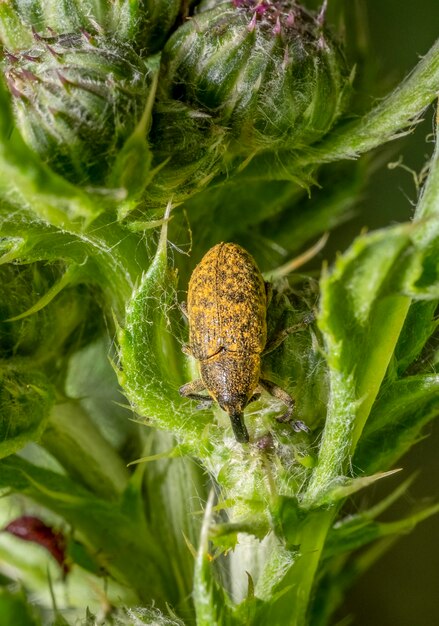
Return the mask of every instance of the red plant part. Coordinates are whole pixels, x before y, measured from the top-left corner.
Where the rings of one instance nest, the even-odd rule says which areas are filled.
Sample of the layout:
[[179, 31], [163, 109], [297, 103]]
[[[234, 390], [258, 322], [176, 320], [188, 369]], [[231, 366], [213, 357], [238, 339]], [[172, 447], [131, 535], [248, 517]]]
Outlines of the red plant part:
[[26, 541], [37, 543], [46, 549], [54, 558], [60, 566], [64, 577], [68, 574], [71, 569], [66, 557], [66, 543], [64, 535], [60, 532], [53, 529], [37, 517], [25, 515], [11, 521], [3, 530]]

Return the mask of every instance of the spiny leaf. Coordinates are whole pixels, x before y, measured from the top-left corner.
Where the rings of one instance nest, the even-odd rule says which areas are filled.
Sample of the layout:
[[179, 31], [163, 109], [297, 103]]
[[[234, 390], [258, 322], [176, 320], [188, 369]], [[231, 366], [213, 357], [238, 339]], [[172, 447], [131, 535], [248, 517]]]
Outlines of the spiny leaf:
[[376, 540], [390, 535], [407, 533], [411, 531], [418, 523], [439, 512], [439, 504], [424, 507], [424, 508], [400, 520], [392, 522], [378, 522], [359, 515], [350, 521], [332, 530], [326, 543], [323, 555], [328, 558], [344, 552], [351, 552], [360, 548]]
[[212, 491], [208, 499], [204, 515], [195, 567], [194, 594], [194, 600], [198, 626], [237, 626], [239, 622], [235, 621], [232, 610], [230, 601], [227, 596], [225, 591], [216, 581], [214, 575], [214, 567], [209, 554], [209, 529], [211, 522], [214, 493]]
[[180, 433], [191, 440], [200, 439], [207, 422], [206, 415], [201, 414], [194, 419], [192, 410], [187, 410], [178, 394], [177, 385], [184, 380], [182, 368], [171, 355], [176, 352], [180, 352], [180, 347], [172, 333], [170, 312], [175, 305], [176, 274], [168, 268], [167, 253], [167, 221], [165, 221], [156, 254], [153, 261], [127, 306], [127, 313], [124, 325], [119, 332], [119, 339], [122, 368], [118, 373], [120, 383], [139, 414], [160, 427], [176, 434]]
[[439, 414], [439, 375], [427, 374], [405, 378], [394, 382], [387, 386], [373, 407], [370, 417], [354, 457], [354, 465], [365, 472], [372, 472], [380, 468], [390, 467], [394, 463], [419, 439], [423, 427]]
[[69, 226], [77, 229], [84, 218], [91, 220], [97, 215], [98, 207], [84, 192], [50, 170], [26, 145], [19, 134], [15, 133], [9, 137], [13, 124], [10, 102], [2, 80], [0, 80], [0, 106], [2, 113], [0, 124], [0, 156], [2, 185], [9, 184], [13, 181], [24, 202], [29, 203], [35, 215], [39, 218], [61, 228]]
[[327, 494], [321, 496], [320, 502], [322, 505], [327, 504], [334, 504], [337, 500], [341, 500], [348, 497], [361, 490], [368, 487], [377, 481], [392, 475], [397, 472], [401, 471], [400, 468], [386, 472], [379, 472], [375, 474], [352, 479], [346, 479], [339, 485], [332, 487]]
[[326, 422], [318, 462], [308, 489], [308, 497], [312, 499], [330, 487], [332, 481], [345, 474], [347, 461], [355, 446], [381, 384], [403, 325], [410, 303], [409, 298], [401, 294], [400, 286], [402, 270], [400, 259], [410, 248], [410, 226], [399, 226], [359, 237], [346, 254], [338, 259], [332, 272], [323, 278], [321, 283], [322, 293], [319, 318], [319, 325], [324, 335], [331, 389]]
[[437, 327], [437, 322], [434, 318], [434, 314], [437, 307], [437, 302], [433, 300], [431, 301], [419, 301], [412, 304], [409, 311], [395, 350], [395, 362], [393, 367], [396, 369], [396, 375], [400, 376], [421, 354], [428, 340], [433, 334]]
[[0, 458], [6, 457], [20, 450], [29, 442], [39, 440], [47, 424], [50, 410], [55, 400], [54, 390], [44, 374], [37, 371], [29, 371], [25, 372], [2, 366], [0, 361]]
[[[109, 182], [111, 186], [120, 187], [125, 190], [127, 200], [138, 197], [144, 189], [149, 181], [152, 154], [147, 141], [148, 132], [151, 123], [152, 107], [154, 102], [157, 85], [158, 74], [156, 73], [152, 81], [144, 111], [141, 117], [130, 136], [126, 140], [118, 154], [109, 176]], [[125, 216], [129, 210], [126, 206], [125, 208], [119, 208], [119, 216]]]

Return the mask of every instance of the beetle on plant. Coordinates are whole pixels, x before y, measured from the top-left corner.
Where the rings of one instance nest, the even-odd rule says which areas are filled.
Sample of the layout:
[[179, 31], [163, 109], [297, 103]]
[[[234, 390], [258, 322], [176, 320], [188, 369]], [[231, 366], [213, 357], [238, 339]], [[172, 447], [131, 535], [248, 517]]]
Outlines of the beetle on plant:
[[[279, 421], [290, 421], [294, 408], [294, 400], [285, 390], [261, 376], [261, 357], [274, 349], [292, 332], [304, 328], [306, 321], [286, 329], [271, 340], [267, 341], [267, 311], [271, 296], [271, 285], [265, 282], [252, 256], [244, 249], [234, 243], [220, 243], [209, 250], [194, 270], [189, 283], [186, 315], [189, 321], [190, 344], [182, 349], [199, 361], [200, 378], [182, 386], [179, 391], [182, 396], [200, 401], [199, 408], [207, 408], [215, 402], [229, 415], [234, 434], [239, 443], [249, 442], [249, 435], [243, 419], [243, 412], [248, 404], [258, 399], [263, 389], [286, 404], [287, 410]], [[308, 429], [302, 421], [295, 421], [292, 426], [297, 431]], [[206, 390], [210, 396], [201, 395]]]

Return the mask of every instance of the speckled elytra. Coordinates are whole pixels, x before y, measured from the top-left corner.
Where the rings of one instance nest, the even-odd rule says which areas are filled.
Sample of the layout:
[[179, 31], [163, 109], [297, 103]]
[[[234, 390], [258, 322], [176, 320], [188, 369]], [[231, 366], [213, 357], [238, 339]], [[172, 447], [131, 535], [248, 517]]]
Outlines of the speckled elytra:
[[[290, 333], [305, 327], [305, 322], [286, 329], [271, 341], [267, 341], [267, 311], [271, 296], [271, 285], [265, 282], [252, 256], [239, 245], [231, 243], [220, 243], [209, 250], [194, 270], [189, 282], [187, 305], [184, 309], [189, 321], [189, 345], [182, 350], [199, 361], [200, 378], [184, 385], [179, 390], [181, 395], [200, 402], [199, 408], [210, 407], [214, 401], [229, 415], [236, 441], [243, 443], [249, 442], [249, 435], [243, 419], [243, 411], [247, 405], [260, 397], [260, 391], [265, 390], [286, 404], [288, 411], [278, 420], [289, 421], [294, 409], [294, 401], [289, 394], [274, 383], [261, 377], [261, 357], [278, 346]], [[292, 422], [295, 430], [308, 430], [302, 422]], [[201, 395], [206, 390], [210, 396]]]

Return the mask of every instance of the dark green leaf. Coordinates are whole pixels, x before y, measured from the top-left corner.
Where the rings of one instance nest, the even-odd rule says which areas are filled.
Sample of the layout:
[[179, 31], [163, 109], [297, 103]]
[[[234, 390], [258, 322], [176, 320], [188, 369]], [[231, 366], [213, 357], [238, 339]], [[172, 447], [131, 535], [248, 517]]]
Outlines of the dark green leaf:
[[408, 367], [419, 357], [427, 342], [437, 327], [437, 321], [434, 320], [434, 313], [437, 307], [437, 303], [434, 299], [433, 301], [419, 301], [412, 304], [409, 311], [395, 350], [395, 364], [397, 376], [403, 374]]
[[323, 555], [328, 558], [344, 552], [351, 552], [360, 548], [378, 539], [381, 539], [390, 535], [397, 535], [410, 532], [418, 523], [439, 512], [439, 504], [427, 506], [398, 521], [390, 522], [378, 522], [359, 515], [332, 530], [326, 543]]
[[23, 591], [11, 592], [4, 588], [0, 588], [0, 613], [2, 622], [6, 625], [27, 626], [39, 626], [43, 623], [37, 614], [34, 608], [27, 599]]
[[22, 448], [31, 441], [38, 441], [46, 426], [54, 400], [54, 390], [44, 375], [39, 372], [33, 371], [23, 372], [0, 366], [0, 458], [6, 457]]
[[378, 399], [373, 408], [354, 458], [354, 466], [367, 473], [390, 467], [415, 443], [419, 440], [423, 427], [439, 414], [439, 375], [426, 375], [408, 377], [389, 384]]

